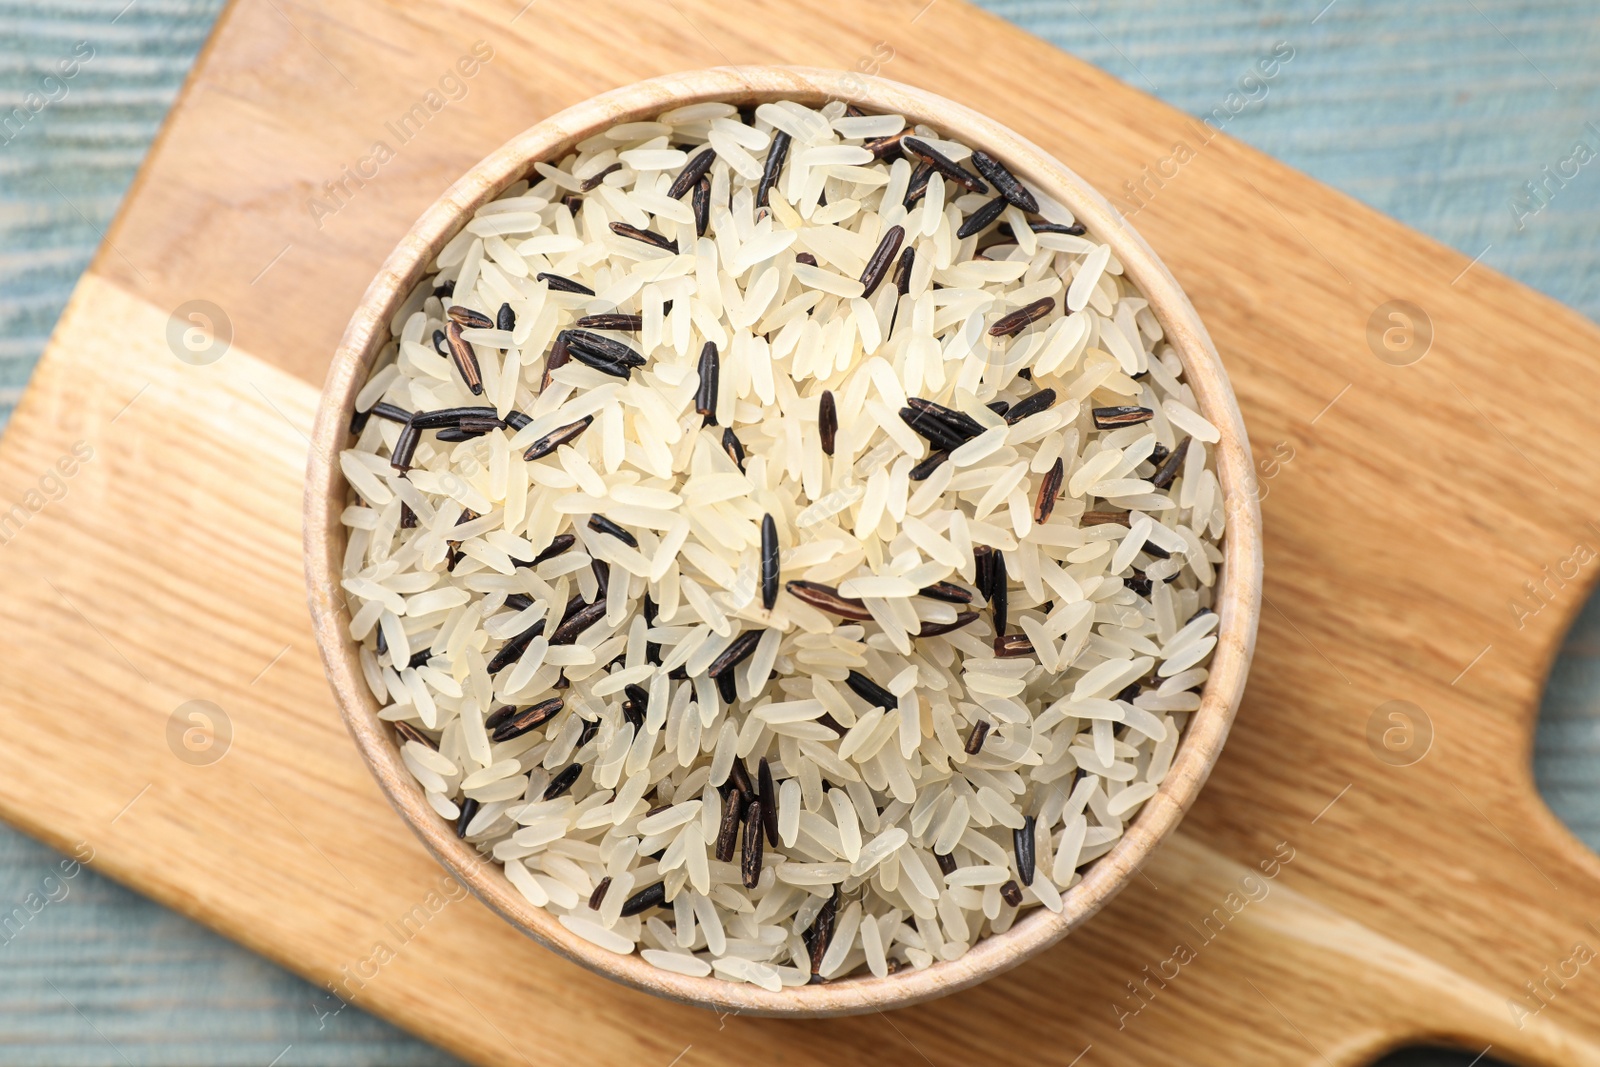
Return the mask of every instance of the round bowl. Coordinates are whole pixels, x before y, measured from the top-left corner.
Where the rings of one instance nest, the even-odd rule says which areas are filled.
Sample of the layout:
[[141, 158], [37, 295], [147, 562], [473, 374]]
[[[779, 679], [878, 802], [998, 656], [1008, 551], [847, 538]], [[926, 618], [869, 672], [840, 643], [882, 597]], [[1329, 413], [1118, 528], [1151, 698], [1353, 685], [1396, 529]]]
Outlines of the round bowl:
[[[304, 534], [309, 604], [325, 668], [347, 728], [390, 802], [437, 860], [476, 896], [518, 930], [579, 964], [639, 990], [702, 1007], [757, 1015], [827, 1017], [904, 1006], [960, 990], [1024, 962], [1085, 922], [1125, 885], [1193, 802], [1219, 755], [1243, 690], [1257, 628], [1262, 568], [1260, 515], [1247, 436], [1223, 364], [1190, 302], [1153, 250], [1089, 184], [1044, 151], [992, 119], [929, 92], [887, 80], [839, 71], [772, 66], [714, 68], [654, 78], [605, 93], [533, 125], [473, 167], [420, 216], [381, 268], [356, 309], [332, 362], [315, 422], [304, 503]], [[423, 791], [402, 764], [396, 736], [365, 683], [339, 587], [345, 532], [338, 518], [350, 494], [336, 458], [347, 445], [354, 399], [387, 339], [392, 316], [440, 250], [477, 208], [526, 175], [535, 161], [559, 159], [577, 143], [616, 123], [646, 119], [673, 107], [714, 99], [747, 106], [787, 98], [814, 106], [841, 98], [870, 111], [900, 114], [1001, 159], [1019, 176], [1069, 209], [1094, 237], [1109, 244], [1160, 320], [1204, 415], [1222, 434], [1213, 452], [1229, 519], [1216, 595], [1219, 637], [1199, 710], [1192, 714], [1170, 771], [1112, 850], [1087, 868], [1081, 881], [1065, 892], [1061, 913], [1035, 908], [1004, 933], [978, 941], [962, 958], [877, 978], [869, 975], [774, 991], [712, 977], [694, 978], [657, 970], [637, 955], [621, 956], [580, 939], [531, 902], [426, 804]]]

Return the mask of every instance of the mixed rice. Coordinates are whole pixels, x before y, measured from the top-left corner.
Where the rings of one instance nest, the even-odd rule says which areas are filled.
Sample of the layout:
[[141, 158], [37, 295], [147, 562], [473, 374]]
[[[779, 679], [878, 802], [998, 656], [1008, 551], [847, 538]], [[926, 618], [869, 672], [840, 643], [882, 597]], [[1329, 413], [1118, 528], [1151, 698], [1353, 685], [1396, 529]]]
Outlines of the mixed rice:
[[607, 130], [478, 209], [392, 322], [393, 338], [361, 393], [342, 469], [353, 491], [343, 572], [365, 676], [434, 810], [576, 936], [673, 972], [754, 983], [769, 989], [950, 961], [1035, 906], [1056, 910], [1084, 867], [1109, 851], [1166, 775], [1216, 641], [1212, 596], [1225, 513], [1208, 449], [1219, 433], [1201, 414], [1159, 323], [1107, 246], [995, 159], [893, 116], [776, 101], [749, 110], [703, 102]]

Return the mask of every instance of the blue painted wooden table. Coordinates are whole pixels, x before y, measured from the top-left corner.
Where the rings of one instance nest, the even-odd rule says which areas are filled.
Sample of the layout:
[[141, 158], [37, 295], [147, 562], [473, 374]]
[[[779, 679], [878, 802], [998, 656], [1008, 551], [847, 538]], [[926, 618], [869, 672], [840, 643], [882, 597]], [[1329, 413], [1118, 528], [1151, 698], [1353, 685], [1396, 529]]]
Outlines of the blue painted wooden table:
[[[1591, 0], [1420, 0], [1400, 5], [1354, 0], [983, 0], [989, 9], [1198, 117], [1224, 110], [1228, 132], [1588, 314], [1600, 318], [1600, 165], [1577, 162], [1600, 157], [1600, 21]], [[0, 1064], [440, 1064], [449, 1057], [352, 1008], [331, 1017], [320, 991], [229, 942], [87, 871], [64, 880], [51, 851], [0, 827]], [[68, 294], [95, 247], [222, 5], [220, 0], [0, 0], [0, 420], [14, 404]], [[1600, 844], [1600, 610], [1598, 599], [1582, 614], [1550, 679], [1536, 747], [1536, 776], [1554, 811], [1593, 847]], [[1468, 1064], [1467, 1054], [1403, 1053], [1392, 1065]], [[1251, 74], [1258, 58], [1289, 54], [1269, 81]], [[31, 899], [39, 910], [26, 924], [4, 925], [4, 915]]]

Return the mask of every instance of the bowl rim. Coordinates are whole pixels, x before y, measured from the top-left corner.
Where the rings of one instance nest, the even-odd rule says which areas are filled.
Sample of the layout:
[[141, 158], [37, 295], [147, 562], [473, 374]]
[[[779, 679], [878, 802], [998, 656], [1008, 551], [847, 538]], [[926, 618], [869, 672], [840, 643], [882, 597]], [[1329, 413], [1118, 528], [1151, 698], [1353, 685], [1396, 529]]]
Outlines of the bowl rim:
[[[1187, 296], [1151, 247], [1091, 185], [1050, 154], [991, 118], [917, 87], [851, 72], [790, 66], [752, 65], [680, 72], [636, 82], [590, 98], [531, 126], [475, 164], [420, 216], [389, 255], [359, 302], [334, 355], [317, 410], [308, 458], [303, 521], [308, 603], [317, 644], [344, 723], [387, 798], [435, 859], [499, 916], [534, 940], [597, 973], [659, 997], [727, 1012], [772, 1016], [827, 1017], [905, 1006], [955, 992], [1022, 963], [1089, 919], [1124, 886], [1190, 807], [1217, 760], [1242, 694], [1254, 648], [1262, 579], [1261, 515], [1248, 440], [1222, 361]], [[349, 492], [336, 458], [346, 445], [355, 396], [389, 337], [389, 324], [441, 247], [476, 209], [529, 172], [534, 161], [560, 158], [578, 142], [618, 122], [650, 118], [672, 107], [714, 99], [746, 104], [784, 98], [815, 104], [840, 98], [874, 112], [899, 113], [1002, 160], [1020, 177], [1071, 211], [1093, 238], [1110, 244], [1127, 277], [1144, 293], [1181, 361], [1202, 413], [1222, 434], [1212, 451], [1228, 520], [1217, 584], [1218, 639], [1199, 711], [1193, 712], [1167, 776], [1115, 845], [1064, 893], [1061, 913], [1035, 907], [1008, 930], [979, 941], [960, 958], [879, 978], [869, 975], [774, 991], [713, 977], [695, 978], [659, 970], [635, 954], [622, 956], [577, 937], [512, 886], [500, 867], [454, 836], [453, 827], [433, 810], [400, 759], [399, 748], [364, 680], [339, 587], [345, 536], [339, 517]]]

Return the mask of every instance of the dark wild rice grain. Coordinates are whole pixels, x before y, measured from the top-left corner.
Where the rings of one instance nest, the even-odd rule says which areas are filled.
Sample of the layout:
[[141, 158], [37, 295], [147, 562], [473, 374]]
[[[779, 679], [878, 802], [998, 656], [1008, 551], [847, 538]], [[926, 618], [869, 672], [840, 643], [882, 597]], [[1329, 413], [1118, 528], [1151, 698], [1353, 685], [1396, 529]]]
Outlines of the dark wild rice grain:
[[538, 460], [555, 452], [559, 447], [570, 443], [579, 437], [594, 421], [594, 415], [586, 415], [581, 419], [551, 431], [535, 440], [524, 452], [524, 459], [528, 461]]
[[551, 780], [542, 794], [541, 799], [546, 801], [555, 799], [566, 794], [581, 775], [583, 766], [579, 763], [572, 763], [561, 771]]
[[761, 526], [761, 582], [763, 606], [770, 611], [775, 605], [779, 589], [779, 548], [776, 524], [771, 514], [764, 514]]
[[950, 633], [969, 624], [978, 618], [978, 612], [960, 612], [954, 621], [941, 623], [937, 623], [926, 621], [922, 623], [916, 636], [920, 638], [927, 638], [939, 636]]
[[647, 362], [645, 358], [623, 342], [597, 333], [576, 329], [565, 331], [568, 346], [573, 350], [575, 356], [587, 351], [603, 359], [631, 367], [643, 366]]
[[548, 546], [547, 546], [536, 555], [529, 565], [533, 566], [560, 555], [570, 549], [576, 542], [576, 535], [569, 533], [562, 533], [554, 537]]
[[1032, 884], [1036, 868], [1035, 845], [1035, 829], [1037, 817], [1032, 814], [1024, 818], [1024, 827], [1013, 829], [1013, 843], [1019, 879], [1024, 887]]
[[571, 343], [569, 338], [568, 350], [572, 357], [584, 364], [602, 373], [615, 377], [629, 379], [634, 365], [610, 358], [599, 353], [592, 348], [580, 347]]
[[745, 814], [746, 820], [741, 860], [742, 883], [748, 889], [756, 888], [761, 877], [763, 853], [763, 804], [758, 798], [750, 803]]
[[487, 406], [464, 406], [424, 411], [419, 411], [412, 415], [410, 421], [420, 430], [438, 429], [447, 427], [458, 428], [463, 418], [480, 418], [491, 419], [495, 418], [495, 409]]
[[903, 249], [892, 278], [900, 296], [908, 294], [915, 262], [915, 246], [908, 246]]
[[484, 329], [493, 328], [494, 322], [486, 315], [475, 310], [459, 305], [453, 305], [446, 310], [447, 317], [451, 322], [456, 323], [466, 328], [477, 328]]
[[976, 170], [993, 184], [1004, 199], [1026, 213], [1036, 213], [1040, 210], [1037, 200], [1001, 162], [984, 152], [975, 150], [970, 158]]
[[899, 409], [898, 415], [910, 428], [923, 437], [939, 452], [948, 452], [965, 443], [970, 437], [953, 428], [947, 423], [931, 415], [907, 406]]
[[864, 289], [863, 298], [869, 299], [884, 279], [898, 254], [905, 236], [905, 228], [899, 224], [889, 228], [881, 239], [876, 249], [868, 261], [860, 279]]
[[502, 303], [496, 317], [496, 328], [503, 331], [514, 331], [516, 323], [516, 315], [509, 303]]
[[1018, 658], [1035, 654], [1035, 649], [1030, 638], [1023, 634], [1008, 634], [995, 638], [993, 647], [996, 658]]
[[988, 192], [988, 186], [978, 177], [918, 138], [906, 137], [901, 142], [902, 148], [924, 160], [946, 177], [956, 182], [969, 191], [982, 194]]
[[920, 463], [913, 467], [909, 474], [909, 479], [913, 481], [921, 481], [927, 478], [941, 465], [949, 459], [949, 453], [946, 449], [933, 452]]
[[391, 467], [403, 471], [410, 470], [415, 451], [420, 439], [420, 432], [416, 425], [412, 423], [405, 426], [401, 431], [390, 457]]
[[697, 237], [704, 237], [709, 224], [709, 214], [711, 191], [711, 185], [709, 179], [703, 179], [695, 185], [692, 197], [692, 206]]
[[742, 474], [745, 470], [745, 460], [746, 452], [741, 442], [731, 427], [724, 429], [721, 442], [724, 450], [735, 463]]
[[1080, 526], [1085, 527], [1114, 524], [1128, 526], [1130, 522], [1127, 512], [1087, 511], [1079, 518]]
[[716, 412], [718, 397], [720, 370], [720, 361], [717, 345], [712, 341], [707, 340], [704, 345], [699, 356], [698, 371], [699, 380], [695, 396], [695, 411], [702, 416], [704, 425], [717, 425]]
[[630, 683], [623, 688], [627, 698], [622, 705], [622, 712], [625, 720], [633, 724], [637, 730], [642, 727], [648, 712], [649, 698], [646, 690], [636, 684]]
[[845, 618], [861, 621], [869, 621], [873, 617], [862, 600], [840, 596], [835, 587], [804, 580], [794, 580], [786, 583], [786, 589], [797, 598], [811, 606]]
[[934, 857], [942, 874], [947, 876], [959, 868], [953, 855], [946, 853], [939, 853], [935, 852]]
[[848, 687], [869, 704], [891, 711], [898, 707], [898, 699], [889, 691], [857, 671], [849, 670], [846, 680]]
[[559, 697], [554, 697], [522, 710], [499, 723], [495, 728], [491, 736], [494, 742], [502, 742], [518, 737], [546, 723], [563, 709], [563, 700]]
[[598, 719], [585, 721], [578, 738], [577, 749], [580, 750], [592, 740], [597, 734], [601, 725]]
[[916, 167], [908, 183], [907, 192], [903, 201], [903, 206], [909, 211], [926, 193], [926, 188], [934, 172], [932, 165], [925, 161], [921, 161]]
[[639, 542], [633, 534], [618, 524], [599, 513], [591, 515], [588, 524], [588, 528], [598, 533], [607, 534], [616, 538], [632, 548], [639, 548]]
[[761, 806], [759, 813], [768, 844], [775, 847], [779, 844], [779, 829], [777, 805], [777, 790], [767, 757], [762, 756], [758, 764], [758, 800]]
[[628, 898], [622, 906], [621, 913], [623, 917], [635, 916], [664, 904], [666, 899], [664, 883], [658, 882], [639, 891]]
[[574, 280], [547, 272], [541, 272], [536, 275], [536, 280], [545, 282], [550, 290], [592, 296], [596, 295], [594, 290], [583, 284]]
[[610, 876], [606, 876], [597, 884], [588, 901], [588, 905], [591, 910], [598, 911], [602, 905], [613, 880]]
[[820, 974], [821, 964], [833, 937], [839, 904], [839, 893], [836, 885], [833, 896], [819, 911], [810, 929], [801, 937], [809, 950], [812, 975], [814, 979]]
[[455, 832], [458, 839], [464, 839], [473, 819], [478, 812], [481, 806], [480, 802], [472, 798], [464, 798], [459, 808], [458, 815], [455, 827]]
[[832, 456], [835, 450], [838, 421], [836, 403], [833, 392], [824, 389], [819, 400], [818, 417], [818, 428], [821, 447], [825, 455]]
[[460, 324], [452, 322], [447, 329], [447, 339], [453, 361], [463, 380], [473, 395], [481, 395], [483, 391], [481, 372], [476, 354], [471, 345], [462, 338], [462, 328]]
[[891, 162], [902, 155], [900, 144], [909, 131], [904, 130], [899, 133], [876, 139], [865, 141], [863, 147], [867, 148], [874, 156], [875, 160]]
[[764, 631], [760, 630], [750, 630], [742, 633], [720, 654], [714, 659], [707, 669], [707, 674], [714, 678], [721, 676], [750, 656], [754, 651]]
[[907, 405], [920, 414], [932, 417], [961, 436], [963, 440], [975, 437], [984, 432], [985, 427], [971, 416], [922, 397], [907, 397]]
[[989, 331], [991, 336], [1013, 336], [1035, 322], [1045, 317], [1054, 309], [1055, 303], [1052, 297], [1043, 297], [1009, 313], [994, 322]]
[[602, 330], [611, 330], [623, 332], [638, 332], [642, 330], [643, 322], [642, 315], [608, 313], [604, 314], [587, 315], [578, 319], [575, 325], [580, 328]]
[[780, 130], [774, 132], [758, 187], [756, 202], [757, 206], [768, 206], [770, 190], [778, 180], [787, 157], [792, 139], [790, 134]]
[[401, 722], [394, 722], [394, 728], [403, 740], [415, 741], [437, 751], [437, 743], [409, 723]]
[[974, 723], [964, 747], [964, 751], [969, 755], [975, 755], [980, 752], [991, 729], [991, 724], [987, 721], [981, 719]]
[[1154, 413], [1151, 409], [1139, 406], [1113, 406], [1092, 408], [1093, 423], [1097, 429], [1106, 430], [1145, 423], [1152, 419]]
[[1180, 471], [1186, 457], [1190, 444], [1191, 438], [1185, 437], [1172, 452], [1159, 466], [1149, 480], [1157, 489], [1167, 489]]
[[1021, 905], [1023, 898], [1023, 892], [1015, 880], [1009, 880], [1001, 886], [1000, 892], [1003, 899], [1009, 906], [1016, 907]]
[[730, 767], [729, 775], [725, 787], [730, 788], [741, 794], [746, 801], [755, 798], [755, 788], [751, 781], [746, 767], [741, 759], [735, 759]]
[[1055, 403], [1057, 395], [1054, 389], [1044, 388], [1018, 401], [1004, 413], [1005, 421], [1013, 425], [1025, 418], [1049, 409]]
[[993, 596], [995, 551], [987, 545], [975, 545], [973, 550], [975, 565], [975, 584], [980, 595], [987, 602]]
[[546, 620], [540, 620], [528, 629], [509, 639], [489, 661], [486, 667], [487, 672], [492, 676], [519, 658], [533, 638], [542, 635], [546, 627]]
[[1030, 220], [1029, 226], [1035, 234], [1048, 233], [1077, 236], [1082, 236], [1086, 234], [1086, 227], [1080, 223], [1074, 223], [1069, 225]]
[[714, 857], [721, 862], [728, 862], [732, 860], [737, 844], [743, 804], [742, 796], [734, 790], [722, 798], [722, 809], [717, 836], [714, 845]]
[[992, 557], [992, 588], [989, 598], [989, 602], [994, 618], [994, 630], [996, 634], [1003, 634], [1006, 630], [1008, 606], [1008, 582], [1007, 569], [1004, 554], [996, 550]]
[[714, 149], [708, 147], [689, 159], [683, 169], [668, 189], [667, 194], [670, 198], [676, 199], [680, 198], [705, 177], [716, 158]]
[[1006, 207], [1007, 201], [1003, 196], [997, 196], [969, 215], [956, 232], [956, 237], [963, 239], [981, 233], [997, 219]]
[[550, 645], [572, 644], [578, 636], [597, 622], [605, 615], [606, 601], [601, 599], [593, 603], [586, 605], [560, 624], [550, 638]]
[[1061, 492], [1064, 476], [1064, 462], [1059, 456], [1041, 481], [1036, 500], [1034, 517], [1037, 524], [1044, 525], [1049, 521]]
[[570, 350], [567, 345], [564, 330], [556, 339], [547, 357], [541, 381], [541, 392], [549, 388], [552, 373], [566, 364], [570, 357]]
[[614, 162], [605, 168], [581, 182], [580, 191], [586, 193], [591, 191], [600, 185], [606, 177], [622, 168], [623, 164], [619, 162]]
[[968, 590], [951, 582], [943, 581], [921, 588], [918, 595], [931, 599], [953, 604], [967, 604], [971, 602], [972, 596]]
[[678, 247], [676, 242], [652, 231], [638, 228], [622, 222], [611, 222], [608, 227], [617, 235], [640, 241], [673, 253], [678, 253]]

